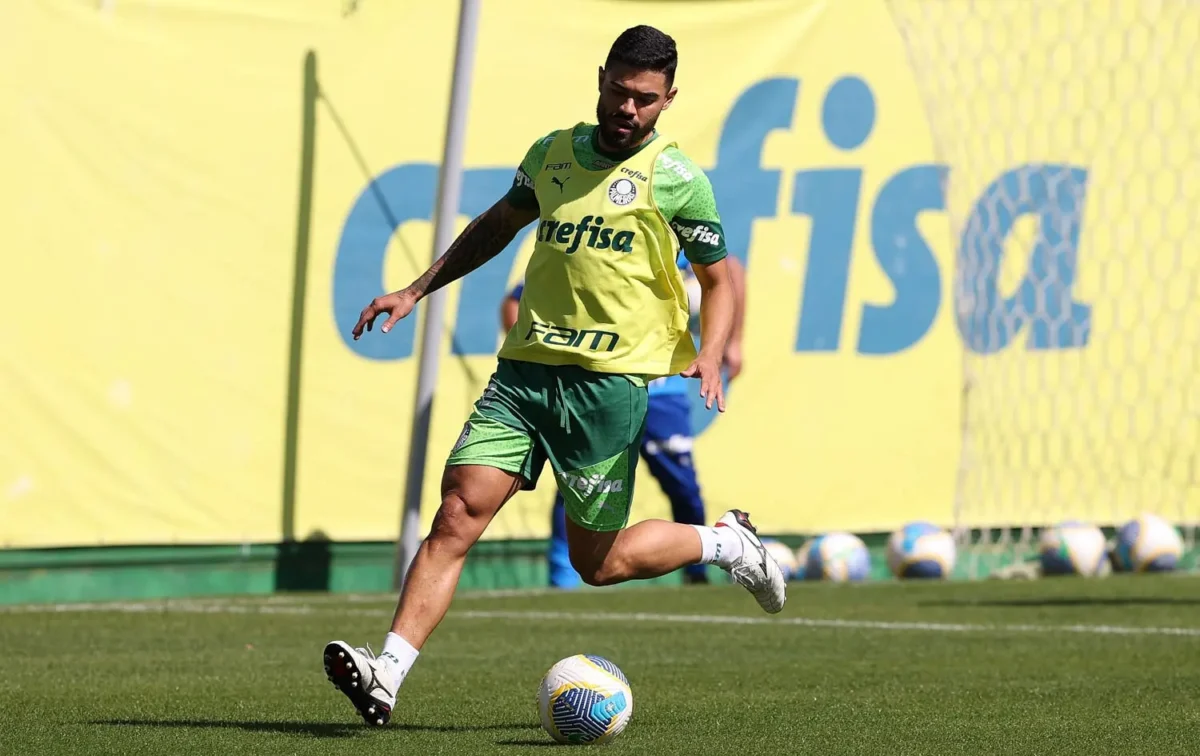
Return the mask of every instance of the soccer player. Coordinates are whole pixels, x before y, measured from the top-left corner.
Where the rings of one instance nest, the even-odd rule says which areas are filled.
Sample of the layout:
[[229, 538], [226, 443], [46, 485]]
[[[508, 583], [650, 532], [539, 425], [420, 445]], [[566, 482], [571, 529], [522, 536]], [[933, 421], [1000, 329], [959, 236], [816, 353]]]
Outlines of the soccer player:
[[[466, 555], [503, 504], [520, 489], [532, 489], [547, 460], [566, 503], [568, 541], [572, 563], [587, 584], [606, 585], [660, 576], [694, 563], [717, 564], [747, 589], [766, 612], [777, 613], [784, 607], [786, 584], [778, 564], [768, 555], [746, 513], [731, 509], [712, 527], [649, 519], [627, 527], [639, 443], [647, 415], [647, 381], [675, 373], [697, 380], [707, 408], [726, 409], [719, 367], [733, 324], [735, 297], [719, 229], [691, 230], [678, 193], [658, 191], [658, 182], [669, 171], [691, 185], [687, 207], [713, 203], [707, 177], [666, 153], [673, 143], [654, 128], [661, 112], [672, 104], [677, 56], [674, 40], [657, 29], [638, 25], [620, 34], [599, 71], [597, 125], [580, 124], [555, 132], [532, 147], [523, 165], [541, 164], [535, 174], [519, 168], [512, 191], [472, 221], [428, 271], [404, 289], [377, 298], [365, 307], [352, 331], [356, 340], [383, 314], [386, 334], [421, 298], [469, 273], [501, 252], [523, 227], [537, 220], [536, 244], [526, 271], [517, 322], [499, 350], [497, 367], [450, 451], [442, 481], [442, 499], [431, 528], [409, 569], [380, 657], [338, 640], [324, 646], [323, 662], [328, 677], [370, 725], [387, 723], [399, 689], [425, 642], [448, 611]], [[684, 250], [702, 290], [700, 349], [688, 335], [688, 299], [677, 263], [677, 232], [709, 244]]]
[[[705, 523], [705, 508], [692, 455], [693, 439], [688, 379], [673, 374], [650, 381], [647, 386], [648, 404], [644, 434], [641, 441], [640, 453], [670, 503], [675, 522], [697, 525]], [[547, 551], [550, 586], [566, 589], [579, 587], [581, 577], [571, 564], [566, 532], [565, 500], [560, 491], [555, 498], [551, 514], [551, 533]], [[671, 171], [655, 176], [655, 190], [660, 197], [672, 190], [682, 196], [682, 211], [689, 216], [699, 216], [683, 229], [720, 229], [719, 221], [709, 209], [715, 208], [710, 195], [700, 190], [702, 202], [688, 202], [691, 184]], [[726, 257], [735, 294], [734, 325], [724, 354], [724, 366], [731, 382], [741, 371], [741, 336], [744, 318], [744, 271], [736, 257]], [[525, 285], [521, 281], [502, 301], [500, 319], [505, 333], [515, 325], [519, 312], [519, 301]], [[708, 583], [706, 565], [698, 563], [684, 567], [684, 582], [688, 584]], [[711, 251], [691, 233], [684, 236], [677, 233], [682, 247], [702, 256]], [[667, 155], [685, 165], [692, 175], [700, 171], [676, 148], [668, 148]], [[540, 161], [521, 166], [527, 175], [536, 175], [543, 167]], [[515, 186], [510, 195], [527, 192], [529, 201], [537, 202], [531, 190]], [[686, 275], [692, 277], [685, 255], [677, 262]], [[684, 183], [682, 189], [666, 188], [673, 183]]]

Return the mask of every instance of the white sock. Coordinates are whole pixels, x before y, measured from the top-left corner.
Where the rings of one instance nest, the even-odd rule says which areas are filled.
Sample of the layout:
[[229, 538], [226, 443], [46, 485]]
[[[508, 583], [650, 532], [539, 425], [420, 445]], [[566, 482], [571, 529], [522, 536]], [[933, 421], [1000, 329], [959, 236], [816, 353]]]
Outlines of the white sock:
[[736, 560], [742, 556], [743, 546], [742, 540], [732, 528], [726, 526], [716, 527], [693, 525], [700, 537], [702, 546], [701, 564], [715, 564], [724, 569], [730, 568]]
[[413, 647], [399, 635], [389, 631], [386, 637], [383, 649], [378, 658], [387, 666], [395, 682], [398, 686], [406, 676], [418, 657], [419, 651]]

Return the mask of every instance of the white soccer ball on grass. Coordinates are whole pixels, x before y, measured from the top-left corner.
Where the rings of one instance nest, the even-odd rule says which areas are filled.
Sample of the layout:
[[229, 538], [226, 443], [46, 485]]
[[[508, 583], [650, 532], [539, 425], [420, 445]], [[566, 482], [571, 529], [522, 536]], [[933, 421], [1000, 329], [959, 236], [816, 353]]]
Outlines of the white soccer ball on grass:
[[539, 688], [539, 709], [542, 727], [556, 742], [567, 744], [599, 744], [609, 742], [618, 736], [627, 726], [633, 711], [633, 697], [627, 678], [615, 664], [600, 656], [579, 654], [561, 660], [551, 667], [544, 677]]

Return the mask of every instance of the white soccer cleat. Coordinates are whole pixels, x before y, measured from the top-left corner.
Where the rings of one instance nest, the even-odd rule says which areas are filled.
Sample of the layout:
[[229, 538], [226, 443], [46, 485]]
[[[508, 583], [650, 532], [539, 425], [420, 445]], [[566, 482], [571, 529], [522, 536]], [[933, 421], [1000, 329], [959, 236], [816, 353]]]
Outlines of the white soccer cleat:
[[341, 641], [332, 641], [324, 648], [323, 663], [327, 677], [351, 702], [368, 725], [379, 726], [387, 724], [395, 702], [398, 685], [393, 679], [389, 670], [369, 649], [353, 648]]
[[726, 512], [718, 521], [715, 527], [729, 527], [737, 533], [743, 544], [743, 554], [727, 570], [735, 582], [749, 590], [760, 606], [768, 613], [779, 613], [786, 602], [786, 581], [781, 569], [757, 536], [755, 529], [746, 513], [736, 509]]

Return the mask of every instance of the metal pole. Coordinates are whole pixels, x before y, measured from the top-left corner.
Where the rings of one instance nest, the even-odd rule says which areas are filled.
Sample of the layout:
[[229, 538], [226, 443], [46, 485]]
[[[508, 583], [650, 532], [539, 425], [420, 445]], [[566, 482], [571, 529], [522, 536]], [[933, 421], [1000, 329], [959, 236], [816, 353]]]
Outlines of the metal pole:
[[[437, 379], [444, 318], [444, 288], [424, 299], [426, 309], [419, 354], [419, 374], [413, 415], [404, 504], [394, 583], [396, 589], [400, 588], [421, 541], [420, 516], [433, 397]], [[479, 0], [461, 0], [454, 66], [443, 158], [440, 171], [432, 259], [436, 260], [443, 255], [453, 240], [460, 195], [463, 164], [462, 158], [479, 14]]]

